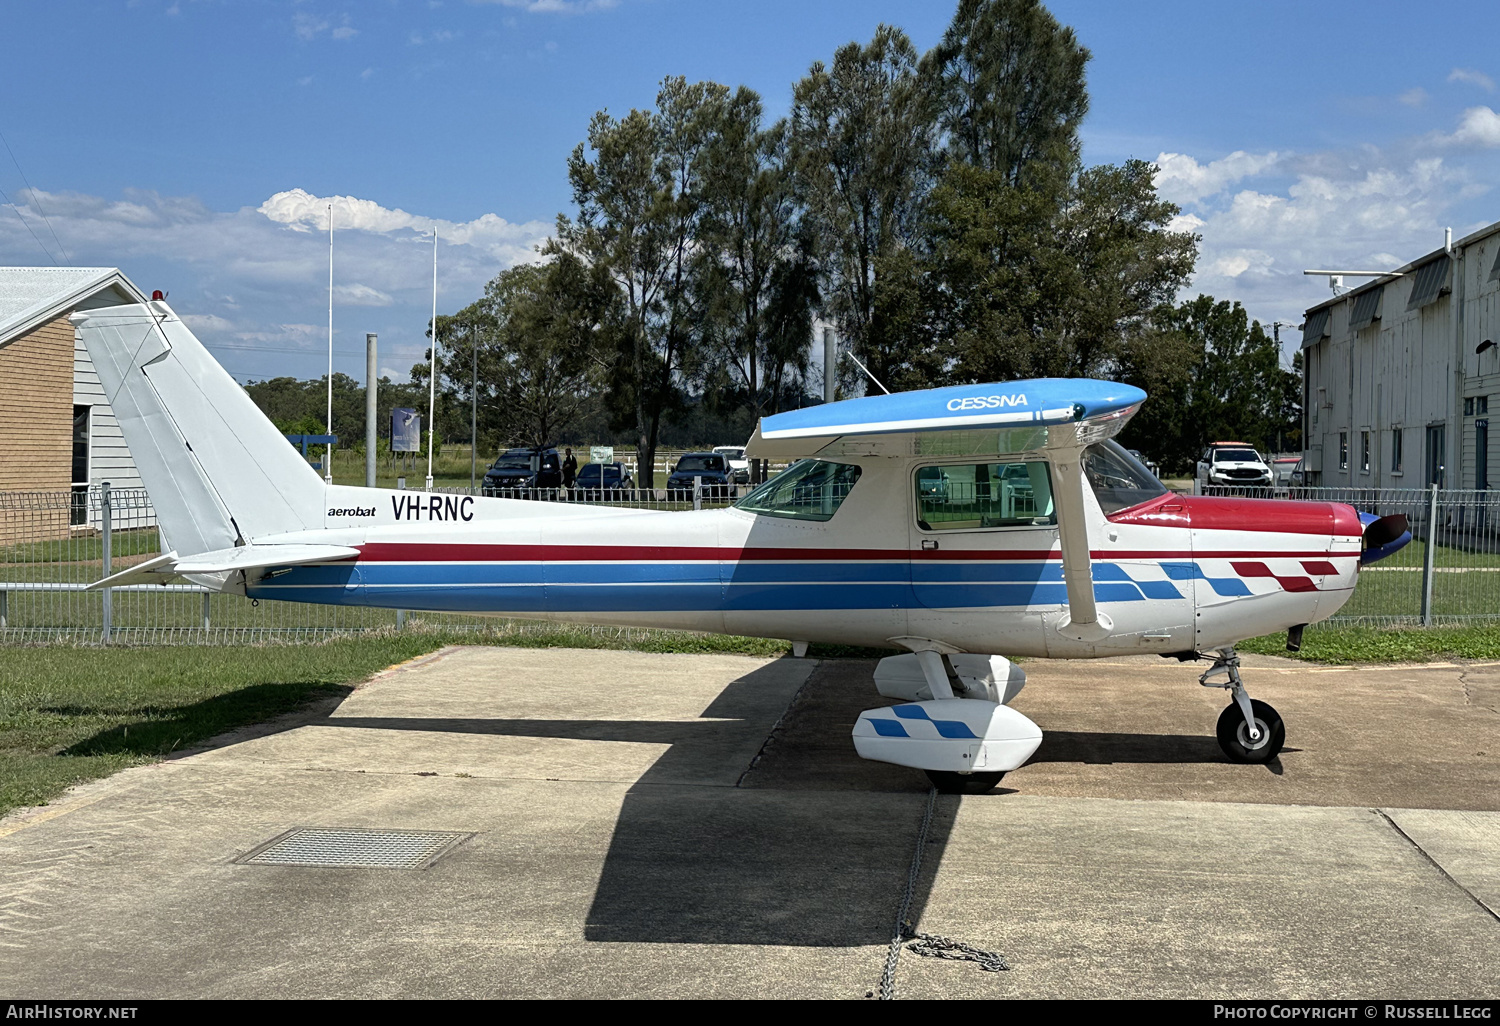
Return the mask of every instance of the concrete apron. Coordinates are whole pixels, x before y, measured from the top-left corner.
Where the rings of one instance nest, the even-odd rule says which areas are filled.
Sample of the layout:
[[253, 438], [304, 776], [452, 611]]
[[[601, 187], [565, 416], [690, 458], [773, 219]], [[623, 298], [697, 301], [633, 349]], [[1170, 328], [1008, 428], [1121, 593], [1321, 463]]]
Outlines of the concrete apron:
[[[338, 704], [227, 739], [214, 748], [77, 789], [57, 804], [0, 822], [0, 976], [10, 994], [32, 997], [506, 997], [711, 996], [864, 997], [877, 989], [927, 797], [920, 774], [856, 759], [847, 735], [857, 711], [878, 704], [867, 662], [482, 648], [452, 650], [375, 678]], [[1027, 665], [1032, 681], [1016, 704], [1049, 732], [1038, 757], [989, 795], [938, 799], [910, 911], [917, 928], [1004, 953], [1010, 972], [902, 955], [895, 980], [899, 996], [1498, 997], [1500, 952], [1500, 759], [1496, 759], [1498, 677], [1453, 668], [1332, 674], [1272, 661], [1246, 672], [1251, 692], [1276, 704], [1288, 721], [1288, 748], [1271, 768], [1224, 764], [1211, 735], [1224, 694], [1197, 688], [1192, 667], [1135, 661]], [[295, 826], [463, 831], [475, 835], [423, 871], [239, 865], [235, 858]]]

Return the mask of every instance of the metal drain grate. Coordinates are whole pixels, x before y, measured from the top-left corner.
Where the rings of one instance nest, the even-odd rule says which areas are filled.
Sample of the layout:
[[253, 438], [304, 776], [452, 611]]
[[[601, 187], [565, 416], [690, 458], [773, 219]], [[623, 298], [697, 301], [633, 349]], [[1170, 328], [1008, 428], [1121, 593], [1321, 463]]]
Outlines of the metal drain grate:
[[392, 869], [414, 870], [426, 868], [472, 834], [458, 832], [299, 828], [288, 831], [235, 860], [242, 864], [316, 867]]

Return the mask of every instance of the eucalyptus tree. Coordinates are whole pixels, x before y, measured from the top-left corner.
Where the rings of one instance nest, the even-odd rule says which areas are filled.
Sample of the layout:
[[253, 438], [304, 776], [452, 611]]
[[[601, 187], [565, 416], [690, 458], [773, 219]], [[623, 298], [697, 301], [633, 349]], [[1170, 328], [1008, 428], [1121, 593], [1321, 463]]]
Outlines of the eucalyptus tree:
[[616, 297], [612, 285], [598, 271], [561, 252], [542, 264], [522, 264], [502, 272], [486, 286], [484, 297], [450, 317], [438, 317], [447, 352], [443, 388], [453, 408], [466, 408], [473, 378], [477, 377], [481, 433], [501, 445], [522, 444], [536, 447], [551, 444], [599, 398], [607, 359], [605, 353]]
[[1039, 163], [1068, 165], [1078, 159], [1078, 130], [1089, 104], [1084, 72], [1090, 56], [1071, 29], [1060, 25], [1038, 0], [961, 0], [942, 41], [923, 59], [924, 74], [940, 98], [939, 121], [951, 158], [971, 166], [999, 172], [1009, 185], [1019, 185], [1026, 169]]
[[836, 320], [844, 340], [880, 379], [889, 376], [905, 359], [897, 340], [882, 337], [874, 314], [883, 271], [898, 252], [913, 245], [919, 232], [922, 202], [930, 176], [935, 128], [933, 93], [918, 73], [918, 55], [909, 38], [898, 28], [881, 24], [868, 44], [849, 43], [835, 51], [831, 67], [817, 61], [794, 87], [791, 144], [806, 213], [823, 247], [822, 262], [827, 285], [823, 312]]
[[694, 360], [702, 313], [696, 307], [700, 293], [693, 280], [695, 245], [701, 219], [701, 155], [728, 89], [715, 83], [689, 84], [681, 76], [663, 81], [655, 111], [634, 110], [619, 120], [600, 110], [590, 122], [587, 142], [574, 149], [567, 166], [578, 214], [576, 220], [559, 217], [557, 238], [548, 251], [572, 254], [587, 266], [599, 269], [619, 292], [620, 311], [604, 333], [612, 344], [607, 393], [616, 425], [632, 428], [639, 448], [642, 483], [652, 488], [654, 457], [663, 414], [681, 405], [683, 372]]
[[800, 390], [806, 374], [814, 308], [817, 302], [816, 270], [802, 224], [788, 156], [789, 126], [783, 121], [764, 128], [761, 97], [742, 85], [723, 103], [703, 156], [703, 217], [698, 242], [698, 281], [705, 334], [698, 376], [706, 398], [719, 407], [744, 406], [752, 421], [767, 412], [775, 413], [793, 381]]

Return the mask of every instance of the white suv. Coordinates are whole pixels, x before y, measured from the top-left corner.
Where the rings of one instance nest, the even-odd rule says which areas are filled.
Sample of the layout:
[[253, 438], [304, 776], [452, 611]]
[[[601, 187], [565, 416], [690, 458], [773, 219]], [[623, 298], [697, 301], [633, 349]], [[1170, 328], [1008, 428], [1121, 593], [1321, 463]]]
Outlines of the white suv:
[[1270, 487], [1273, 481], [1273, 474], [1271, 469], [1253, 447], [1238, 442], [1217, 442], [1210, 445], [1197, 462], [1196, 479], [1201, 486], [1225, 486]]
[[712, 451], [724, 457], [729, 469], [728, 473], [732, 482], [736, 484], [746, 484], [749, 480], [749, 462], [746, 456], [744, 447], [726, 446], [715, 447]]

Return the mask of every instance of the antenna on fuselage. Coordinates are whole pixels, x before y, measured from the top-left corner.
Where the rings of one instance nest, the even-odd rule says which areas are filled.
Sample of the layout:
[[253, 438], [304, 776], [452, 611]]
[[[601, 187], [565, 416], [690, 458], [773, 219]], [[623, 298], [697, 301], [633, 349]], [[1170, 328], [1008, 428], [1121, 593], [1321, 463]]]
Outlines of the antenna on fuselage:
[[852, 352], [844, 353], [859, 367], [870, 380], [886, 394], [891, 394], [889, 389], [884, 386]]

